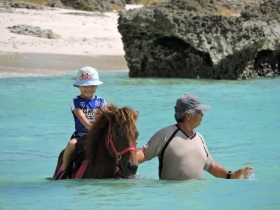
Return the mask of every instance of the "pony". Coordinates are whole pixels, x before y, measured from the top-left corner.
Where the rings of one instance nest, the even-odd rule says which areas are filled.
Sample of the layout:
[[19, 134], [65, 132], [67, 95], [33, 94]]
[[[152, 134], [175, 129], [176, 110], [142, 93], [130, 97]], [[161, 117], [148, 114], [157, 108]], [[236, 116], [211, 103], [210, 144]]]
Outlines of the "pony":
[[76, 151], [73, 155], [72, 161], [70, 163], [68, 168], [63, 171], [62, 169], [63, 159], [63, 154], [64, 150], [61, 151], [58, 159], [56, 168], [53, 177], [54, 180], [72, 178], [91, 179], [120, 178], [127, 178], [136, 174], [138, 166], [138, 161], [136, 155], [136, 141], [139, 134], [136, 126], [136, 122], [138, 117], [138, 112], [128, 107], [118, 108], [115, 104], [110, 104], [105, 108], [101, 108], [96, 115], [95, 122], [86, 136], [81, 137], [77, 142], [76, 147]]

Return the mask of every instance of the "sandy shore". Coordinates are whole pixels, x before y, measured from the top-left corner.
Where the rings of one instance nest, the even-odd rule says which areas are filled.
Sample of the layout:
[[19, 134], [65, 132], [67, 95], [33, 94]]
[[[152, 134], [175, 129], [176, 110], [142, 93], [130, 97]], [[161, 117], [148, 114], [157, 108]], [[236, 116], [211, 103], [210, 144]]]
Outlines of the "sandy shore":
[[[73, 70], [77, 71], [81, 66], [89, 65], [101, 70], [128, 70], [124, 56], [124, 52], [121, 37], [117, 29], [118, 12], [103, 13], [61, 9], [57, 8], [47, 8], [43, 10], [15, 9], [10, 9], [0, 8], [0, 77], [7, 77], [11, 75], [25, 76], [26, 75], [48, 75], [59, 74], [65, 71]], [[16, 25], [28, 25], [44, 29], [48, 29], [61, 36], [61, 39], [48, 39], [11, 33], [7, 27], [15, 26]], [[131, 5], [126, 8], [131, 9], [138, 7], [137, 5]]]

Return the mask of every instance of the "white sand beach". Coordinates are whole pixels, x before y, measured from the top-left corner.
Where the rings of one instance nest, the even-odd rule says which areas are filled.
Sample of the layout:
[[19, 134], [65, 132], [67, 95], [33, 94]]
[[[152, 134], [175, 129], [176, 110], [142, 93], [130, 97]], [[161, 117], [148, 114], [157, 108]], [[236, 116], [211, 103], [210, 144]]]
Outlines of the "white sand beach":
[[[103, 70], [127, 70], [121, 36], [117, 28], [118, 13], [113, 11], [105, 13], [91, 12], [54, 8], [47, 8], [44, 10], [40, 10], [5, 8], [0, 8], [0, 77], [5, 77], [5, 74], [9, 74], [14, 70], [19, 76], [21, 71], [23, 73], [38, 71], [49, 74], [57, 73], [61, 71], [78, 68], [85, 65], [92, 65]], [[8, 28], [16, 25], [26, 25], [48, 29], [61, 37], [58, 39], [49, 39], [11, 33]], [[130, 5], [125, 9], [131, 9], [141, 7], [141, 5]], [[57, 65], [53, 64], [52, 60], [56, 61]], [[97, 66], [93, 65], [97, 62]]]

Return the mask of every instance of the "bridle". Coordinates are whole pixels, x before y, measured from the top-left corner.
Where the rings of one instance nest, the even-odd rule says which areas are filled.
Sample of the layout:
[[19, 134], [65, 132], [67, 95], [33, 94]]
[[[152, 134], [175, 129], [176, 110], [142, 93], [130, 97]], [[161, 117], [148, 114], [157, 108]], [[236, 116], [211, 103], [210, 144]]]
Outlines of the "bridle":
[[115, 157], [117, 165], [120, 167], [119, 165], [119, 161], [121, 160], [122, 155], [130, 151], [136, 151], [136, 148], [134, 147], [129, 147], [125, 149], [120, 152], [118, 152], [114, 144], [113, 139], [112, 133], [111, 130], [111, 124], [112, 124], [110, 120], [108, 130], [108, 135], [107, 148], [108, 148], [110, 143], [111, 147], [113, 150], [115, 154]]
[[115, 158], [116, 162], [116, 166], [117, 166], [115, 175], [113, 176], [116, 178], [126, 178], [126, 176], [123, 172], [123, 169], [120, 163], [119, 163], [121, 159], [122, 155], [130, 151], [136, 151], [136, 148], [134, 147], [129, 147], [125, 149], [120, 152], [118, 152], [114, 144], [113, 139], [113, 138], [111, 130], [111, 122], [110, 120], [108, 129], [108, 133], [107, 150], [110, 144], [112, 149], [115, 155], [116, 156], [112, 158]]

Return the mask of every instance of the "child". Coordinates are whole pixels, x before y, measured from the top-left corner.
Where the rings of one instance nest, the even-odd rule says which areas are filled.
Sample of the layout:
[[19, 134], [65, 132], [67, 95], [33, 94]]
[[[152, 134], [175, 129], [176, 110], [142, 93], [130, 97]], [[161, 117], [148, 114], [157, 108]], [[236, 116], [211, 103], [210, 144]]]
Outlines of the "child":
[[100, 81], [98, 73], [94, 68], [87, 66], [81, 68], [78, 72], [77, 77], [77, 81], [72, 85], [76, 87], [80, 90], [80, 95], [71, 100], [71, 110], [74, 118], [75, 124], [75, 131], [71, 137], [70, 141], [67, 145], [64, 151], [63, 158], [63, 169], [66, 169], [69, 164], [71, 160], [71, 155], [75, 152], [76, 148], [77, 139], [87, 134], [87, 132], [91, 127], [95, 120], [95, 115], [98, 111], [98, 108], [102, 108], [106, 107], [106, 102], [104, 98], [98, 97], [94, 95], [97, 89], [98, 85], [104, 83]]

